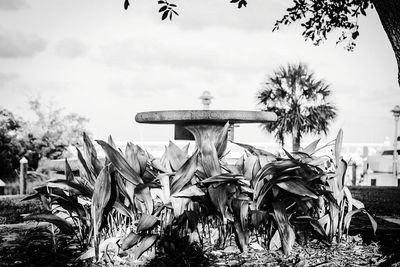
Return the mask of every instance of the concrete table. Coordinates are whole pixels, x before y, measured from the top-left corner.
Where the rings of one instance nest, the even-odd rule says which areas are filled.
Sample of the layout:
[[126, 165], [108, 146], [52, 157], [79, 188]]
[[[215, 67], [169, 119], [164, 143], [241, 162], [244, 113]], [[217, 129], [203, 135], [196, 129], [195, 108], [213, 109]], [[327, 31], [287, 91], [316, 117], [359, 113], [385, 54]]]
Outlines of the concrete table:
[[272, 112], [254, 111], [224, 110], [170, 110], [166, 111], [157, 111], [141, 112], [136, 115], [135, 120], [140, 123], [159, 124], [175, 124], [175, 140], [197, 140], [200, 133], [207, 133], [210, 139], [214, 139], [218, 131], [222, 129], [228, 120], [231, 126], [231, 130], [233, 133], [233, 125], [239, 123], [264, 123], [278, 120], [276, 114]]

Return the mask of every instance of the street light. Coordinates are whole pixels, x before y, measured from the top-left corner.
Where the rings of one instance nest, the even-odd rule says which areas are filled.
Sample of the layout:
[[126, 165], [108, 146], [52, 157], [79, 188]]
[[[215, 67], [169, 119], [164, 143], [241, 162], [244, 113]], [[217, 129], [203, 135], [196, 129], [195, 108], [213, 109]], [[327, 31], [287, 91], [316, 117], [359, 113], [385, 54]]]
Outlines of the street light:
[[398, 105], [397, 105], [390, 111], [392, 112], [395, 119], [395, 132], [394, 143], [393, 162], [393, 176], [395, 183], [397, 179], [397, 173], [398, 157], [397, 148], [398, 130], [398, 125], [400, 114], [400, 106]]
[[210, 108], [211, 100], [214, 98], [208, 90], [204, 91], [202, 95], [199, 97], [202, 101], [203, 106], [203, 110], [209, 110]]

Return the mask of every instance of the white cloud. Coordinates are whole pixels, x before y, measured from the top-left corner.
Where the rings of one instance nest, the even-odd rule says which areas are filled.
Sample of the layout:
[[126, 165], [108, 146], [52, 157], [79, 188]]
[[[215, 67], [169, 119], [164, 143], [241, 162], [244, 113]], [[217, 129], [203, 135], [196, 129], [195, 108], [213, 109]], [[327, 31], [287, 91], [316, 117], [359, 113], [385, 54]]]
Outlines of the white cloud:
[[0, 10], [10, 11], [14, 11], [19, 10], [25, 8], [29, 6], [26, 1], [27, 0], [0, 0]]
[[33, 34], [26, 34], [9, 31], [1, 30], [0, 28], [0, 58], [19, 58], [32, 57], [38, 53], [44, 51], [46, 45], [46, 41], [42, 38], [37, 35]]
[[0, 72], [0, 88], [4, 87], [6, 84], [15, 80], [18, 79], [19, 75], [15, 73], [6, 73]]
[[82, 42], [78, 40], [72, 39], [63, 39], [56, 44], [55, 48], [56, 54], [60, 56], [60, 57], [72, 59], [84, 56], [87, 54], [87, 49], [86, 45]]

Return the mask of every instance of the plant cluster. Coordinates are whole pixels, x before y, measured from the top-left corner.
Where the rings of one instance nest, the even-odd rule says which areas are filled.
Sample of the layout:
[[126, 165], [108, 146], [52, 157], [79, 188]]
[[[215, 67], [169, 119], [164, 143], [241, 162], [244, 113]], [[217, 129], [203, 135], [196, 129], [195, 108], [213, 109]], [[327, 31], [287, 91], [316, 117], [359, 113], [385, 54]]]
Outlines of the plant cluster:
[[108, 142], [97, 141], [106, 153], [105, 162], [100, 161], [90, 139], [85, 134], [83, 152], [78, 149], [78, 157], [82, 166], [80, 177], [74, 177], [66, 160], [66, 179], [50, 180], [44, 186], [37, 188], [37, 193], [27, 198], [40, 198], [48, 209], [46, 214], [30, 215], [24, 219], [52, 222], [62, 233], [75, 235], [85, 251], [79, 259], [98, 258], [107, 255], [113, 246], [118, 252], [130, 249], [136, 259], [154, 247], [161, 255], [170, 254], [180, 258], [183, 244], [190, 244], [194, 239], [201, 245], [208, 241], [221, 248], [233, 236], [240, 251], [247, 251], [250, 238], [266, 249], [281, 248], [286, 255], [290, 253], [296, 239], [301, 237], [301, 232], [308, 231], [325, 243], [340, 242], [348, 229], [352, 216], [357, 213], [366, 213], [371, 220], [375, 232], [377, 226], [375, 221], [360, 202], [352, 198], [344, 180], [347, 164], [341, 156], [342, 130], [338, 135], [334, 144], [334, 158], [316, 156], [318, 141], [312, 143], [300, 152], [290, 153], [286, 151], [284, 156], [278, 156], [249, 145], [234, 143], [246, 149], [246, 153], [233, 165], [227, 164], [224, 158], [227, 145], [228, 122], [213, 140], [200, 134], [194, 154], [188, 155], [188, 145], [181, 148], [170, 142], [161, 158], [157, 159], [137, 145], [128, 143], [124, 152], [117, 148], [110, 136]]

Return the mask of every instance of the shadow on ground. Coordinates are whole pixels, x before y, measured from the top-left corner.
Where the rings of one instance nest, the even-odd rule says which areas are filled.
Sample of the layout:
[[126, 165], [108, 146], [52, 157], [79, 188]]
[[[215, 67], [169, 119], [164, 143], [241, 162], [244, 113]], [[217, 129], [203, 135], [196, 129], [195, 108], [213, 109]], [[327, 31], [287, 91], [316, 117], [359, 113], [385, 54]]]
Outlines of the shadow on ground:
[[356, 217], [352, 220], [350, 229], [349, 234], [351, 235], [360, 234], [366, 244], [370, 244], [372, 242], [376, 242], [380, 245], [380, 249], [383, 255], [387, 257], [387, 260], [379, 265], [380, 267], [392, 266], [396, 263], [398, 263], [394, 266], [400, 266], [400, 225], [395, 223], [389, 222], [385, 220], [378, 217], [376, 220], [378, 224], [378, 229], [375, 236], [373, 233], [371, 225], [368, 218], [366, 217]]

